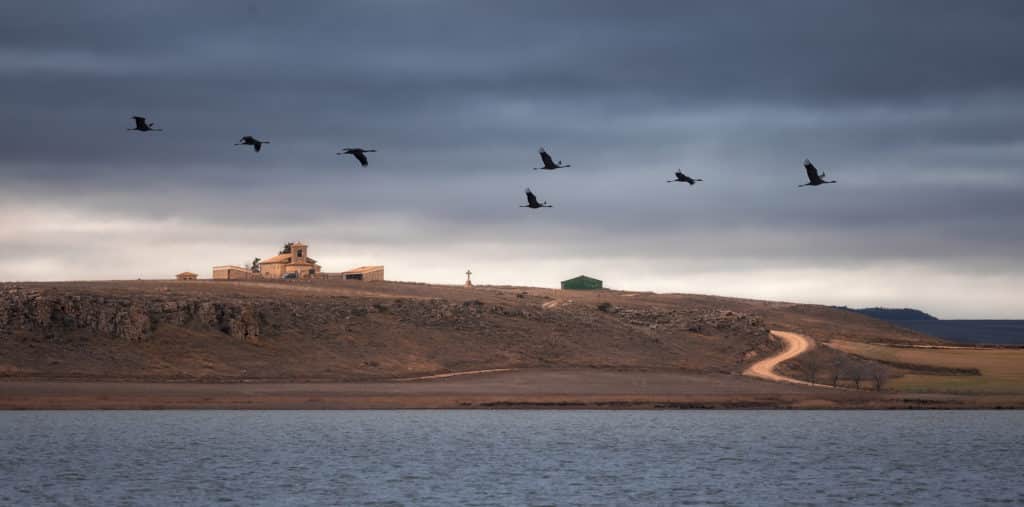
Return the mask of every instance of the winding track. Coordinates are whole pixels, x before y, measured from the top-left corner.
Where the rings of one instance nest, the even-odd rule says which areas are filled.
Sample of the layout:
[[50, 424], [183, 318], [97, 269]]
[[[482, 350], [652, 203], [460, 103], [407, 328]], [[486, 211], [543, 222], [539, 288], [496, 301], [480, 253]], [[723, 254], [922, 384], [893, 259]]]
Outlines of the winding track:
[[774, 372], [775, 368], [780, 364], [801, 354], [813, 348], [815, 343], [806, 336], [796, 333], [772, 330], [771, 334], [780, 339], [786, 344], [785, 349], [779, 354], [762, 360], [749, 367], [743, 374], [749, 376], [771, 381], [810, 385], [817, 387], [831, 387], [818, 384], [812, 384], [808, 382], [780, 375]]
[[[796, 333], [772, 330], [771, 334], [780, 339], [786, 344], [785, 349], [779, 354], [762, 360], [749, 367], [742, 374], [770, 381], [784, 382], [822, 387], [831, 387], [818, 384], [812, 384], [808, 382], [780, 375], [774, 372], [775, 368], [780, 364], [797, 356], [813, 348], [815, 343], [806, 336]], [[499, 368], [445, 373], [418, 377], [391, 379], [395, 382], [404, 382], [443, 379], [458, 376], [504, 372], [514, 370], [510, 368]]]

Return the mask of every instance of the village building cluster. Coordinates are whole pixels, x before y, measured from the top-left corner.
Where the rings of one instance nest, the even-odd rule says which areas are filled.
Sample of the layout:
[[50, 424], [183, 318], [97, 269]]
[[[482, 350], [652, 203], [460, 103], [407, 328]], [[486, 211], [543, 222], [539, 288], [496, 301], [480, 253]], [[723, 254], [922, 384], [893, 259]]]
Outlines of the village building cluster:
[[[384, 265], [361, 266], [340, 272], [325, 272], [316, 260], [309, 256], [309, 246], [301, 242], [289, 242], [275, 255], [265, 259], [255, 258], [248, 266], [229, 265], [213, 266], [212, 271], [212, 280], [327, 280], [332, 279], [366, 281], [384, 281]], [[583, 275], [560, 282], [562, 290], [600, 290], [604, 288], [601, 280]], [[198, 280], [198, 274], [186, 271], [176, 275], [176, 280]], [[470, 288], [474, 287], [471, 277], [473, 271], [467, 270], [464, 287]]]
[[309, 246], [301, 242], [291, 242], [284, 245], [277, 255], [265, 259], [255, 258], [249, 266], [225, 265], [212, 267], [212, 279], [217, 280], [298, 279], [296, 280], [334, 279], [372, 281], [384, 281], [384, 266], [362, 266], [347, 271], [331, 273], [325, 272], [317, 261], [309, 256]]

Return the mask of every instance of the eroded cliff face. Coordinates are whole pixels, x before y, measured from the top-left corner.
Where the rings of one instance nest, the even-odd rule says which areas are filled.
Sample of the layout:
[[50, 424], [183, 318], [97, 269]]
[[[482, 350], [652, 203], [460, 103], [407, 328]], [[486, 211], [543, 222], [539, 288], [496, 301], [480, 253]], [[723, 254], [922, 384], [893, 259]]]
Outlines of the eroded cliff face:
[[0, 329], [30, 331], [54, 338], [75, 331], [86, 330], [101, 336], [141, 342], [159, 326], [166, 325], [218, 331], [238, 340], [257, 341], [263, 333], [273, 334], [281, 329], [295, 326], [310, 328], [346, 321], [373, 313], [385, 314], [401, 322], [419, 326], [443, 326], [463, 330], [486, 329], [494, 325], [493, 319], [523, 319], [539, 323], [572, 323], [588, 327], [598, 325], [604, 320], [625, 324], [638, 330], [684, 331], [703, 335], [734, 334], [764, 337], [769, 331], [760, 317], [727, 311], [681, 309], [661, 310], [616, 307], [609, 304], [593, 306], [566, 301], [552, 301], [530, 309], [472, 300], [453, 302], [442, 299], [417, 299], [367, 300], [360, 298], [332, 298], [327, 301], [291, 301], [268, 298], [202, 298], [179, 295], [156, 296], [150, 295], [119, 296], [90, 293], [73, 293], [14, 287], [5, 289], [0, 296]]
[[75, 294], [57, 293], [34, 289], [9, 288], [3, 292], [0, 302], [0, 329], [37, 332], [49, 337], [56, 337], [77, 330], [88, 330], [98, 335], [133, 341], [143, 341], [159, 324], [166, 324], [214, 329], [241, 340], [256, 340], [260, 334], [259, 318], [251, 305], [186, 298], [176, 300], [107, 296], [92, 294]]

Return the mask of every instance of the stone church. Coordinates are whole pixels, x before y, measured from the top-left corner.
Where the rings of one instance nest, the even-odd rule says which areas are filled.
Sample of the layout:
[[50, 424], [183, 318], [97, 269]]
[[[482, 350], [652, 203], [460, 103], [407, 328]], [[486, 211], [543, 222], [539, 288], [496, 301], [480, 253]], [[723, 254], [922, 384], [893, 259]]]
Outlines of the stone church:
[[269, 278], [281, 278], [293, 272], [297, 278], [307, 278], [314, 277], [321, 272], [321, 266], [313, 259], [308, 256], [308, 246], [300, 242], [286, 244], [279, 254], [259, 262], [259, 272], [261, 276]]

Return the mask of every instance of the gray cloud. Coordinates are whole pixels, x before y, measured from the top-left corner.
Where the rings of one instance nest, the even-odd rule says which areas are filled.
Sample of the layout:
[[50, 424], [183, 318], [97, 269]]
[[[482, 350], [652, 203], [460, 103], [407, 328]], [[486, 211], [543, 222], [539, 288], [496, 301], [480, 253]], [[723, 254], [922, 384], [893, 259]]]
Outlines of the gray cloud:
[[[0, 270], [0, 278], [160, 276], [176, 262], [219, 263], [296, 238], [336, 249], [326, 259], [386, 259], [405, 278], [439, 282], [465, 264], [483, 265], [500, 283], [551, 283], [563, 271], [590, 270], [622, 286], [846, 303], [895, 302], [959, 316], [1021, 316], [1024, 306], [1002, 303], [1006, 280], [1020, 280], [1024, 179], [1024, 111], [1014, 107], [1024, 96], [1024, 68], [1017, 63], [1024, 9], [1018, 2], [853, 2], [444, 2], [310, 2], [298, 6], [269, 2], [103, 2], [13, 2], [0, 6], [0, 73], [4, 118], [0, 126], [0, 206], [8, 215], [0, 251], [29, 245], [46, 254], [34, 270]], [[136, 237], [135, 252], [174, 257], [131, 266], [102, 261], [105, 241]], [[841, 184], [818, 189], [799, 189], [802, 159], [809, 156]], [[890, 284], [905, 275], [921, 288], [934, 281], [976, 289], [969, 302], [959, 290], [941, 297]], [[367, 170], [333, 152], [352, 144], [379, 148]], [[574, 167], [552, 173], [534, 173], [540, 144]], [[526, 185], [557, 206], [537, 214], [518, 208]], [[145, 135], [125, 131], [132, 114], [144, 114], [167, 131]], [[663, 183], [678, 166], [707, 181], [693, 189]], [[231, 144], [247, 133], [273, 142], [259, 155]], [[632, 276], [642, 265], [656, 274]]]

